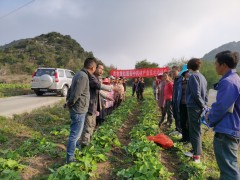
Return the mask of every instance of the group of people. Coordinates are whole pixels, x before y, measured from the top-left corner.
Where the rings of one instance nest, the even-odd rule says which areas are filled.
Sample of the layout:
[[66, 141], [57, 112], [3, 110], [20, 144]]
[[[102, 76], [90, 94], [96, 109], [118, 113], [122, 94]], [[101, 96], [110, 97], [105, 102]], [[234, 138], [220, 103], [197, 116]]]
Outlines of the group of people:
[[76, 148], [80, 149], [88, 145], [90, 142], [95, 129], [104, 121], [106, 115], [110, 114], [112, 110], [116, 108], [125, 100], [126, 86], [125, 79], [122, 77], [118, 78], [118, 79], [112, 76], [104, 78], [102, 78], [104, 68], [103, 64], [97, 62], [95, 58], [87, 58], [84, 63], [84, 67], [77, 73], [75, 75], [72, 80], [72, 84], [68, 91], [65, 107], [69, 109], [70, 116], [71, 122], [70, 129], [70, 133], [67, 145], [67, 150], [66, 163], [75, 162], [74, 152]]
[[174, 133], [183, 136], [180, 140], [182, 142], [190, 142], [192, 146], [192, 151], [183, 153], [187, 156], [190, 156], [195, 163], [199, 163], [202, 152], [201, 122], [203, 118], [209, 127], [213, 128], [215, 132], [213, 143], [215, 156], [220, 172], [220, 179], [239, 180], [240, 176], [238, 162], [238, 151], [240, 140], [240, 80], [239, 76], [235, 70], [239, 61], [239, 57], [238, 52], [224, 51], [219, 53], [215, 57], [215, 68], [217, 73], [222, 76], [218, 83], [214, 87], [217, 92], [216, 102], [214, 102], [210, 108], [206, 106], [208, 101], [207, 94], [207, 82], [204, 76], [199, 71], [201, 64], [201, 60], [197, 58], [190, 59], [187, 64], [183, 66], [181, 71], [177, 66], [172, 67], [171, 71], [159, 74], [153, 84], [154, 97], [158, 101], [158, 105], [162, 115], [159, 121], [159, 127], [163, 124], [167, 114], [167, 127], [171, 127], [174, 118], [175, 120], [176, 131]]
[[143, 94], [145, 86], [144, 79], [143, 77], [137, 77], [139, 78], [135, 78], [132, 84], [132, 95], [133, 97], [135, 93], [136, 93], [138, 101], [139, 100], [143, 100]]
[[[216, 72], [222, 76], [218, 83], [214, 87], [217, 92], [216, 102], [213, 103], [210, 109], [207, 106], [207, 82], [205, 78], [199, 71], [201, 64], [201, 60], [197, 58], [190, 59], [187, 64], [183, 66], [181, 72], [178, 66], [172, 67], [171, 71], [159, 74], [153, 84], [154, 92], [154, 98], [158, 101], [158, 105], [162, 115], [159, 121], [159, 127], [166, 121], [167, 127], [171, 127], [173, 122], [175, 122], [176, 129], [175, 133], [182, 135], [181, 142], [190, 142], [192, 146], [192, 151], [183, 154], [190, 156], [195, 163], [199, 163], [202, 152], [201, 121], [203, 116], [208, 124], [215, 132], [213, 143], [215, 156], [220, 170], [220, 179], [240, 179], [238, 160], [238, 151], [240, 140], [240, 80], [239, 76], [235, 70], [239, 61], [239, 53], [228, 51], [219, 52], [215, 57], [215, 64]], [[102, 64], [98, 64], [95, 58], [87, 58], [84, 63], [84, 67], [73, 77], [71, 86], [69, 89], [66, 100], [66, 106], [69, 110], [71, 122], [70, 129], [70, 133], [67, 146], [67, 152], [66, 163], [75, 162], [74, 154], [76, 147], [81, 148], [89, 144], [97, 124], [101, 124], [104, 119], [105, 115], [111, 113], [113, 109], [120, 105], [125, 98], [126, 86], [125, 78], [121, 77], [117, 79], [113, 77], [102, 78], [104, 67]], [[136, 78], [132, 85], [132, 97], [136, 92], [138, 100], [143, 100], [144, 82], [144, 78]]]

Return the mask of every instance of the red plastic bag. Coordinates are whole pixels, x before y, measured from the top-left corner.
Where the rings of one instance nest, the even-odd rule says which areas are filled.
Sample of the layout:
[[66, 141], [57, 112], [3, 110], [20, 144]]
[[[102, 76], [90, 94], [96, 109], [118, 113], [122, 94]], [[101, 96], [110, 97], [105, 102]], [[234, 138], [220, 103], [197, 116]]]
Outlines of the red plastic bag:
[[150, 141], [154, 141], [156, 143], [160, 145], [165, 149], [167, 149], [173, 147], [173, 141], [167, 136], [161, 133], [162, 134], [158, 134], [155, 136], [147, 136], [147, 139]]

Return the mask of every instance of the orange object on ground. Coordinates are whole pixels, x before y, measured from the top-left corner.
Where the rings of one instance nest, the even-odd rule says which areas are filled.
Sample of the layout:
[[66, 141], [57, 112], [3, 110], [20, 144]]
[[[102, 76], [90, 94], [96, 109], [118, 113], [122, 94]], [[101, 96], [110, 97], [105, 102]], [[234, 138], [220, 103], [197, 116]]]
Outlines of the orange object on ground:
[[173, 142], [169, 137], [164, 134], [160, 133], [162, 134], [158, 134], [155, 136], [147, 136], [147, 138], [149, 141], [153, 141], [158, 144], [160, 145], [165, 149], [167, 149], [173, 147]]

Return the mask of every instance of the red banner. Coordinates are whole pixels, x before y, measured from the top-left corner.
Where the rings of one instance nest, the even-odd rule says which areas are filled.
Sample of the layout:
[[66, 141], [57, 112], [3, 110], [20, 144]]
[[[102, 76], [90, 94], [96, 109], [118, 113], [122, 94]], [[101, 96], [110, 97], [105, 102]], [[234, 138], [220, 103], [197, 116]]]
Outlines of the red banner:
[[152, 77], [156, 76], [161, 73], [168, 72], [169, 72], [169, 68], [168, 67], [165, 67], [161, 68], [143, 68], [139, 69], [123, 70], [110, 70], [110, 75], [115, 77], [119, 77], [122, 76], [126, 78], [143, 77]]

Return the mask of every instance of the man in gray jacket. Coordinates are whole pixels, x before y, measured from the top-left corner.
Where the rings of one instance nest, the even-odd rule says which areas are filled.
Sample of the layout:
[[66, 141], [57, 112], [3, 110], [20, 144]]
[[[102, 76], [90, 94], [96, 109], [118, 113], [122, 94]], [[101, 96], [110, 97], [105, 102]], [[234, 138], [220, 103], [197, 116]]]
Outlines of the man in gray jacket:
[[71, 122], [70, 129], [70, 133], [67, 146], [67, 156], [66, 163], [74, 162], [75, 161], [74, 154], [77, 144], [78, 140], [81, 136], [84, 125], [85, 119], [86, 114], [88, 110], [90, 98], [89, 83], [89, 76], [90, 76], [95, 72], [96, 68], [96, 59], [94, 58], [87, 58], [84, 63], [84, 68], [77, 73], [73, 78], [72, 80], [72, 84], [68, 92], [66, 100], [66, 104], [69, 109], [70, 116]]
[[96, 70], [93, 75], [89, 76], [90, 96], [90, 101], [87, 113], [86, 115], [84, 127], [80, 141], [81, 143], [81, 147], [87, 146], [89, 144], [95, 128], [96, 126], [96, 121], [97, 111], [100, 112], [101, 112], [102, 107], [101, 102], [99, 91], [100, 90], [112, 91], [112, 87], [107, 85], [102, 84], [100, 80], [100, 76], [103, 74], [104, 68], [103, 64], [98, 62]]

